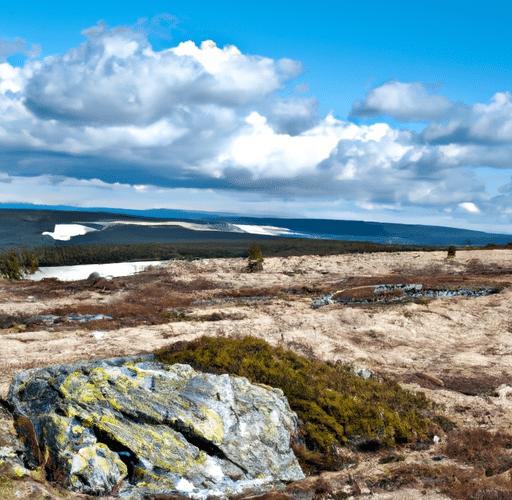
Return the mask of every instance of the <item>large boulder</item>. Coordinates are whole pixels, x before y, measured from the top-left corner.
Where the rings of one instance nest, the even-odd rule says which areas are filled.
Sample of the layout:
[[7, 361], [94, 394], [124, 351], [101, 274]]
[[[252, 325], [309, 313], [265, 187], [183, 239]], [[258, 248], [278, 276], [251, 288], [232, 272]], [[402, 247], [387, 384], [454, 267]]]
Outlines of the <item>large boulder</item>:
[[110, 494], [122, 498], [136, 500], [164, 493], [185, 495], [191, 498], [205, 498], [209, 495], [222, 498], [251, 489], [259, 490], [305, 477], [290, 447], [290, 440], [297, 430], [298, 421], [281, 390], [249, 383], [245, 378], [199, 373], [187, 365], [177, 364], [169, 366], [155, 361], [153, 355], [143, 355], [28, 370], [15, 375], [7, 399], [13, 408], [18, 436], [25, 444], [27, 465], [33, 467], [42, 465], [51, 479], [59, 482], [66, 488], [95, 495]]

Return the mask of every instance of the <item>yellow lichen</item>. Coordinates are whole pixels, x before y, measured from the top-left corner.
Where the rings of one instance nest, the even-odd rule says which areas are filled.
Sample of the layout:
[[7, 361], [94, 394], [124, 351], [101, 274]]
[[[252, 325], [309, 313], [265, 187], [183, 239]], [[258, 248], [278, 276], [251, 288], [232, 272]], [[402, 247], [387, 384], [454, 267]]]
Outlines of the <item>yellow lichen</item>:
[[80, 434], [86, 429], [83, 426], [79, 425], [74, 425], [72, 428], [72, 432], [75, 434]]
[[208, 440], [218, 445], [222, 443], [224, 436], [224, 430], [223, 419], [212, 410], [211, 409], [202, 407], [200, 409], [207, 417], [203, 424], [204, 425], [199, 426], [199, 430], [203, 437]]
[[12, 470], [13, 470], [17, 477], [22, 477], [26, 474], [24, 470], [24, 469], [15, 466]]
[[126, 363], [124, 366], [135, 373], [135, 375], [139, 380], [143, 380], [145, 375], [144, 370], [142, 370], [132, 363]]
[[98, 400], [103, 400], [105, 399], [99, 389], [93, 384], [85, 381], [87, 380], [81, 372], [77, 371], [69, 375], [60, 386], [60, 389], [64, 396], [68, 399], [76, 401], [80, 403], [89, 403]]

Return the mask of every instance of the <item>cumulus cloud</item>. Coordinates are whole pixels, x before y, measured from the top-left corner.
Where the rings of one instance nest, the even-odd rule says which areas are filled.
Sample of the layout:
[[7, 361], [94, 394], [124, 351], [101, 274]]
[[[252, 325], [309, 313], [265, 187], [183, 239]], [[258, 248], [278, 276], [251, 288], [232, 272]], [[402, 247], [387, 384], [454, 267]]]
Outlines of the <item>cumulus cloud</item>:
[[40, 69], [29, 81], [26, 88], [26, 106], [39, 118], [66, 121], [76, 124], [148, 124], [167, 116], [178, 122], [194, 114], [194, 107], [209, 104], [232, 108], [258, 101], [282, 86], [284, 82], [295, 77], [302, 70], [299, 62], [286, 59], [275, 61], [267, 57], [244, 55], [233, 45], [219, 49], [213, 41], [204, 41], [199, 48], [191, 41], [181, 43], [176, 47], [156, 52], [152, 49], [144, 33], [125, 27], [108, 29], [103, 23], [82, 32], [89, 40], [63, 55], [45, 58]]
[[18, 54], [22, 54], [26, 55], [29, 59], [33, 59], [39, 55], [41, 49], [39, 45], [35, 44], [28, 48], [25, 40], [18, 37], [14, 41], [10, 41], [4, 38], [0, 38], [0, 63], [5, 62], [7, 58], [13, 55]]
[[459, 207], [471, 213], [479, 213], [480, 211], [479, 209], [474, 203], [470, 202], [462, 202], [464, 203], [459, 203]]
[[437, 95], [428, 89], [426, 85], [420, 82], [405, 83], [395, 80], [391, 80], [368, 92], [363, 101], [355, 101], [350, 112], [350, 116], [365, 118], [376, 116], [389, 116], [398, 121], [426, 121], [443, 119], [453, 112], [455, 105], [448, 99]]
[[426, 141], [438, 144], [447, 144], [455, 142], [463, 143], [492, 144], [508, 144], [512, 142], [512, 97], [510, 92], [497, 92], [487, 104], [477, 103], [472, 106], [464, 119], [451, 119], [448, 124], [431, 124], [423, 131], [422, 135]]
[[319, 104], [316, 98], [312, 98], [300, 99], [287, 98], [276, 101], [270, 113], [269, 119], [275, 131], [282, 134], [297, 135], [302, 132], [311, 128], [319, 122], [318, 112]]
[[350, 203], [355, 213], [407, 212], [429, 210], [457, 217], [483, 218], [493, 213], [493, 204], [499, 200], [501, 217], [512, 219], [505, 209], [511, 194], [502, 191], [494, 199], [487, 193], [484, 182], [470, 169], [485, 166], [505, 168], [512, 164], [510, 120], [512, 115], [510, 93], [496, 94], [489, 103], [464, 106], [436, 95], [426, 84], [391, 81], [369, 92], [362, 103], [354, 105], [353, 113], [363, 117], [386, 114], [400, 120], [435, 120], [422, 133], [394, 129], [384, 122], [365, 125], [318, 115], [319, 104], [315, 97], [299, 97], [296, 93], [307, 89], [291, 88], [287, 98], [276, 94], [303, 71], [301, 62], [243, 54], [234, 46], [217, 47], [214, 41], [206, 40], [198, 45], [189, 41], [158, 51], [148, 42], [148, 22], [142, 21], [134, 27], [108, 28], [102, 23], [83, 32], [87, 41], [64, 54], [28, 61], [23, 68], [14, 68], [6, 62], [0, 64], [0, 182], [9, 199], [25, 197], [65, 203], [80, 191], [82, 204], [112, 206], [104, 200], [113, 197], [120, 206], [157, 203], [193, 208], [194, 200], [186, 202], [186, 195], [211, 204], [210, 211], [218, 201], [235, 208], [249, 199], [282, 212], [293, 202], [327, 204]]

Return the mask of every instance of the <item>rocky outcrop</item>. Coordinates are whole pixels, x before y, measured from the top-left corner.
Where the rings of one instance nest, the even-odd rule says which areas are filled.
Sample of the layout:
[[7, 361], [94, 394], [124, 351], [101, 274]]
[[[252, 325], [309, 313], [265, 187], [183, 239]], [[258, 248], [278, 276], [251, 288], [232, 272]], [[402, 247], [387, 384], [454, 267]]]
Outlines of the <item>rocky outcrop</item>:
[[318, 298], [312, 298], [311, 307], [315, 309], [332, 304], [337, 303], [344, 305], [358, 303], [356, 304], [379, 303], [391, 303], [402, 302], [410, 300], [433, 299], [457, 296], [476, 297], [499, 293], [504, 290], [504, 287], [441, 287], [430, 289], [426, 288], [420, 283], [412, 283], [408, 284], [385, 284], [356, 287], [352, 290], [362, 289], [360, 288], [374, 289], [371, 293], [363, 297], [343, 297], [337, 294], [341, 292], [350, 292], [351, 289], [342, 290], [333, 294], [327, 293]]
[[13, 408], [17, 432], [26, 449], [26, 464], [31, 467], [43, 465], [50, 477], [69, 489], [97, 495], [110, 494], [133, 500], [159, 494], [182, 494], [192, 498], [205, 498], [210, 495], [222, 498], [253, 488], [262, 489], [269, 486], [300, 479], [304, 476], [290, 447], [290, 440], [296, 431], [298, 421], [281, 390], [249, 383], [245, 378], [199, 373], [187, 365], [178, 364], [170, 366], [154, 361], [152, 354], [28, 370], [15, 376], [8, 395], [8, 402]]

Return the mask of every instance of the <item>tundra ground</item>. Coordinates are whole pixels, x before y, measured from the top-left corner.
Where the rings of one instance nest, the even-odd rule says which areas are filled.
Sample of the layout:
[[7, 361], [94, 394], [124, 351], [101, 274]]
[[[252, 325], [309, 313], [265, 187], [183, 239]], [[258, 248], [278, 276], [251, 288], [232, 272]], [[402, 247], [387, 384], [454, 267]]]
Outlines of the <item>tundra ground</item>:
[[[512, 249], [458, 250], [455, 259], [446, 259], [446, 252], [426, 252], [350, 254], [336, 256], [266, 257], [262, 272], [247, 273], [245, 259], [218, 259], [172, 262], [130, 277], [67, 282], [50, 279], [40, 281], [0, 282], [0, 399], [5, 399], [13, 375], [25, 369], [80, 360], [150, 352], [174, 342], [194, 339], [202, 335], [240, 338], [250, 334], [291, 349], [301, 355], [368, 368], [378, 374], [390, 378], [444, 406], [441, 413], [456, 424], [427, 449], [404, 448], [373, 453], [351, 451], [355, 464], [337, 472], [324, 472], [287, 488], [286, 496], [308, 490], [318, 498], [363, 498], [371, 494], [377, 499], [431, 499], [464, 498], [473, 499], [512, 498], [512, 429], [512, 286]], [[457, 296], [406, 301], [394, 300], [392, 294], [384, 302], [343, 304], [335, 303], [314, 309], [311, 300], [325, 293], [354, 301], [373, 297], [374, 284], [421, 284], [423, 288], [468, 289], [491, 287], [503, 289], [499, 293], [478, 297]], [[0, 445], [13, 443], [12, 420], [5, 410], [0, 411]], [[33, 498], [58, 498], [58, 491], [37, 482]], [[65, 316], [73, 314], [103, 314], [113, 319], [99, 319], [83, 323]], [[67, 498], [87, 498], [73, 494]]]

